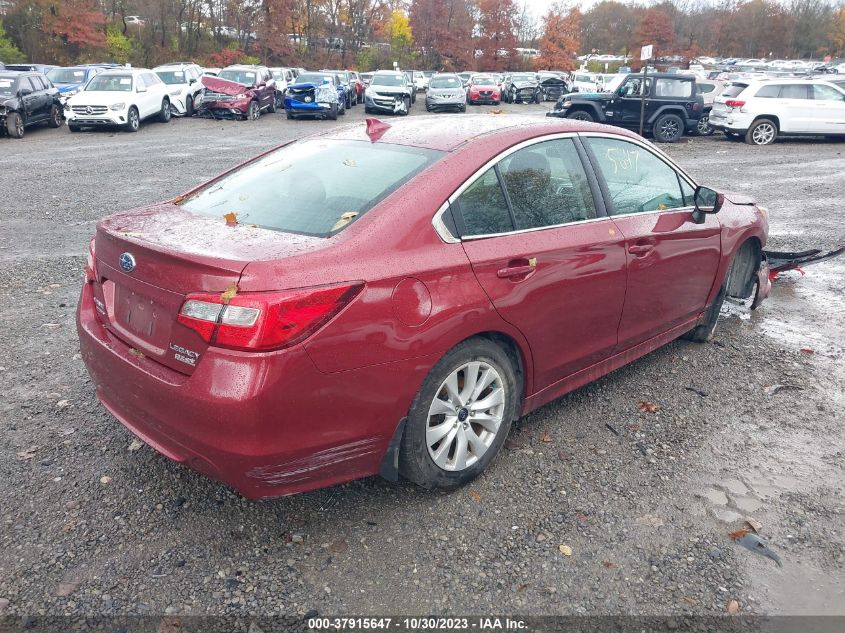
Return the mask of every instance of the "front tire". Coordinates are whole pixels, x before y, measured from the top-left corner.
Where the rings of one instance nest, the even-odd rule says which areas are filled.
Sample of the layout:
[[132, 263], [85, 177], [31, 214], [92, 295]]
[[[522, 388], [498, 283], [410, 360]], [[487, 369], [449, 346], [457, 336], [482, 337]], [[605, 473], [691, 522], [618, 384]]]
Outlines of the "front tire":
[[426, 488], [454, 488], [464, 485], [479, 475], [495, 458], [506, 438], [512, 422], [518, 416], [520, 391], [512, 361], [501, 347], [485, 338], [472, 338], [459, 344], [446, 353], [430, 371], [410, 408], [400, 450], [399, 463], [400, 471], [406, 478]]
[[168, 99], [163, 99], [160, 112], [158, 117], [160, 122], [164, 123], [168, 123], [170, 120], [172, 115], [171, 112], [170, 103]]
[[[329, 111], [328, 118], [331, 120], [337, 120], [338, 116], [338, 104], [334, 103], [333, 103]], [[345, 109], [344, 112], [342, 113], [345, 113]]]
[[759, 119], [753, 123], [746, 133], [745, 138], [746, 143], [759, 146], [772, 144], [776, 139], [778, 134], [777, 125], [772, 121], [768, 119]]
[[655, 121], [653, 128], [653, 135], [656, 141], [663, 143], [672, 143], [676, 142], [683, 136], [684, 126], [682, 119], [678, 115], [672, 114], [664, 114]]
[[50, 110], [50, 116], [48, 122], [49, 127], [54, 128], [60, 128], [63, 122], [63, 117], [62, 112], [60, 108], [54, 104]]
[[576, 110], [568, 113], [565, 118], [589, 122], [594, 122], [594, 117], [590, 113], [583, 110]]
[[255, 121], [260, 117], [260, 107], [257, 101], [251, 101], [248, 107], [246, 115], [246, 120]]
[[127, 114], [127, 122], [124, 128], [126, 132], [133, 133], [137, 132], [140, 126], [140, 118], [138, 110], [135, 106], [131, 106]]
[[7, 115], [6, 120], [6, 131], [10, 137], [19, 139], [24, 137], [24, 125], [23, 120], [20, 114], [16, 112], [12, 112]]
[[193, 116], [194, 112], [194, 101], [192, 96], [188, 95], [186, 98], [186, 109], [185, 116], [189, 118]]

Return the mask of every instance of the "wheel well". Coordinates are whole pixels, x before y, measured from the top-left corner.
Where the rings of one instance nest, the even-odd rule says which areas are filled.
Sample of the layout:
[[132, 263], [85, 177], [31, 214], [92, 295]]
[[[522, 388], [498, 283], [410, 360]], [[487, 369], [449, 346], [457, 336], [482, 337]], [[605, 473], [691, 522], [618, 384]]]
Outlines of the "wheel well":
[[681, 122], [684, 123], [686, 116], [683, 110], [675, 108], [667, 108], [657, 112], [653, 117], [651, 121], [653, 125], [660, 117], [667, 115], [672, 115], [676, 116], [681, 119]]
[[726, 294], [731, 297], [745, 299], [749, 298], [753, 292], [758, 268], [762, 258], [762, 245], [756, 237], [751, 237], [744, 242], [737, 251], [732, 261], [726, 286]]
[[779, 132], [780, 126], [779, 117], [772, 115], [761, 115], [754, 118], [750, 127], [754, 125], [757, 122], [762, 119], [766, 119], [772, 121], [775, 125]]
[[525, 363], [521, 349], [513, 338], [503, 333], [495, 331], [490, 331], [477, 334], [473, 337], [485, 338], [502, 348], [512, 361], [518, 384], [521, 383], [521, 389], [522, 397], [526, 396], [525, 391], [527, 386], [526, 381]]

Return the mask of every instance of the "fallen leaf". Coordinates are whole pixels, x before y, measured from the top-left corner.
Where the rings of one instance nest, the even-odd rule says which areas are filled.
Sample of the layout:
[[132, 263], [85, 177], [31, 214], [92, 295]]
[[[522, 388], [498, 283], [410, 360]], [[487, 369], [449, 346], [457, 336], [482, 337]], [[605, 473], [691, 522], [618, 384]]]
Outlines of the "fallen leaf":
[[75, 582], [67, 582], [59, 584], [56, 590], [55, 595], [59, 597], [63, 597], [68, 596], [75, 592], [79, 587], [79, 583]]
[[630, 424], [629, 423], [628, 428], [631, 432], [639, 432], [641, 429], [641, 425], [637, 424]]
[[40, 327], [45, 329], [52, 330], [56, 330], [61, 328], [63, 326], [59, 323], [45, 323], [40, 326]]
[[128, 447], [128, 451], [133, 452], [139, 450], [144, 444], [141, 440], [137, 439], [133, 439], [133, 440]]
[[238, 224], [237, 215], [235, 212], [229, 212], [223, 215], [227, 226], [235, 226]]
[[727, 605], [726, 611], [730, 615], [735, 615], [739, 610], [739, 603], [735, 600], [731, 600]]
[[801, 348], [800, 351], [801, 353], [808, 354], [814, 354], [814, 350], [809, 348]]
[[100, 483], [106, 485], [110, 483], [112, 479], [110, 476], [102, 476], [100, 479]]
[[178, 205], [182, 203], [185, 200], [186, 196], [184, 195], [179, 195], [174, 198], [172, 202], [174, 205]]
[[133, 347], [131, 347], [127, 350], [129, 354], [136, 357], [140, 359], [145, 357], [144, 353], [137, 349]]
[[601, 562], [603, 566], [608, 569], [616, 567], [615, 563], [612, 562], [607, 560], [605, 560]]
[[35, 455], [35, 451], [39, 448], [36, 446], [32, 446], [28, 448], [21, 451], [17, 452], [17, 456], [19, 460], [27, 460], [32, 459]]
[[479, 502], [481, 501], [482, 497], [480, 493], [476, 491], [470, 491], [470, 496], [474, 501]]
[[552, 437], [546, 432], [541, 432], [540, 436], [539, 438], [541, 442], [546, 443], [551, 443], [552, 441]]
[[529, 584], [525, 583], [521, 584], [517, 587], [517, 592], [521, 592], [528, 588]]
[[64, 399], [57, 401], [56, 406], [58, 410], [62, 410], [67, 408], [71, 406], [70, 400]]
[[754, 518], [747, 515], [744, 519], [746, 523], [754, 532], [759, 534], [763, 527], [761, 522]]
[[584, 524], [588, 523], [588, 517], [584, 514], [580, 512], [576, 512], [575, 516], [578, 521]]
[[221, 301], [225, 304], [227, 304], [237, 295], [238, 291], [238, 287], [236, 282], [231, 282], [227, 288], [220, 296]]
[[490, 110], [490, 114], [497, 115], [503, 114], [505, 110], [501, 109]]
[[642, 516], [635, 519], [635, 523], [638, 525], [642, 525], [652, 527], [662, 527], [664, 523], [663, 519], [653, 515], [647, 514]]
[[338, 554], [345, 553], [349, 548], [348, 543], [343, 540], [333, 542], [328, 549], [333, 553]]
[[559, 547], [559, 552], [565, 556], [571, 556], [573, 552], [571, 547], [565, 544], [561, 544]]
[[742, 538], [750, 532], [750, 530], [744, 528], [735, 531], [729, 532], [728, 536], [734, 539]]
[[685, 602], [691, 605], [697, 605], [698, 601], [691, 597], [687, 596], [683, 596], [682, 599]]
[[653, 403], [648, 401], [638, 401], [638, 407], [641, 411], [651, 413], [655, 413], [660, 410], [659, 405]]

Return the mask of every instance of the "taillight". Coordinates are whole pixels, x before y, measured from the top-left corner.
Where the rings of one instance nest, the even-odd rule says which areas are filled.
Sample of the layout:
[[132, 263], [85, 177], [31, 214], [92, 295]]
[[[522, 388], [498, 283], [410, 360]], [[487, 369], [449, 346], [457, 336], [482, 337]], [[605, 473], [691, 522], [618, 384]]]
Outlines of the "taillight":
[[84, 271], [86, 283], [91, 283], [95, 281], [97, 277], [95, 263], [95, 238], [92, 238], [90, 242]]
[[249, 292], [235, 295], [226, 304], [219, 294], [196, 293], [188, 295], [177, 318], [178, 322], [194, 330], [207, 342], [216, 346], [249, 351], [269, 351], [291, 346], [303, 340], [315, 332], [337, 314], [357, 296], [363, 287], [362, 283], [313, 288], [276, 292]]
[[740, 108], [744, 106], [746, 102], [742, 100], [729, 99], [725, 101], [725, 105], [730, 108]]

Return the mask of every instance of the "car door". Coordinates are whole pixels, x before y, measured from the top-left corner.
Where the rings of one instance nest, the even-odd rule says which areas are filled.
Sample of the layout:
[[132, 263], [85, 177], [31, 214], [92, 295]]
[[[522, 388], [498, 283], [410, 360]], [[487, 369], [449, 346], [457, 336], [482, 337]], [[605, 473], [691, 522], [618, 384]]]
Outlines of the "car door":
[[[641, 91], [643, 83], [643, 78], [628, 77], [622, 87], [622, 92], [617, 91], [617, 95], [612, 104], [614, 115], [611, 120], [620, 125], [631, 128], [638, 128], [639, 124], [642, 104]], [[651, 94], [652, 78], [645, 78], [646, 95], [645, 104], [645, 116], [647, 120], [649, 109], [652, 104]]]
[[147, 86], [147, 97], [149, 101], [150, 116], [158, 114], [161, 110], [163, 100], [167, 95], [167, 85], [154, 73], [144, 73], [145, 82]]
[[714, 214], [706, 214], [703, 224], [696, 223], [692, 218], [694, 185], [681, 172], [643, 143], [603, 135], [585, 135], [585, 141], [603, 188], [607, 210], [625, 241], [627, 260], [626, 296], [619, 329], [617, 352], [629, 348], [698, 316], [703, 310], [714, 281], [721, 254], [721, 225]]
[[39, 94], [40, 86], [32, 81], [29, 76], [24, 76], [19, 79], [19, 88], [21, 96], [22, 109], [25, 114], [25, 124], [36, 122], [44, 116], [39, 110]]
[[502, 318], [518, 328], [529, 342], [534, 361], [535, 388], [542, 389], [609, 356], [617, 343], [617, 333], [625, 292], [625, 255], [622, 237], [605, 214], [592, 177], [585, 171], [577, 138], [572, 135], [562, 135], [550, 140], [535, 140], [506, 155], [467, 186], [452, 202], [452, 209], [465, 250], [477, 278]]
[[779, 129], [783, 132], [806, 133], [813, 131], [815, 115], [810, 107], [810, 98], [809, 85], [803, 83], [799, 84], [781, 84], [778, 97], [775, 102], [779, 121]]
[[808, 103], [814, 114], [812, 122], [813, 131], [828, 134], [845, 134], [845, 93], [839, 91], [831, 86], [820, 84], [810, 85], [812, 100]]

